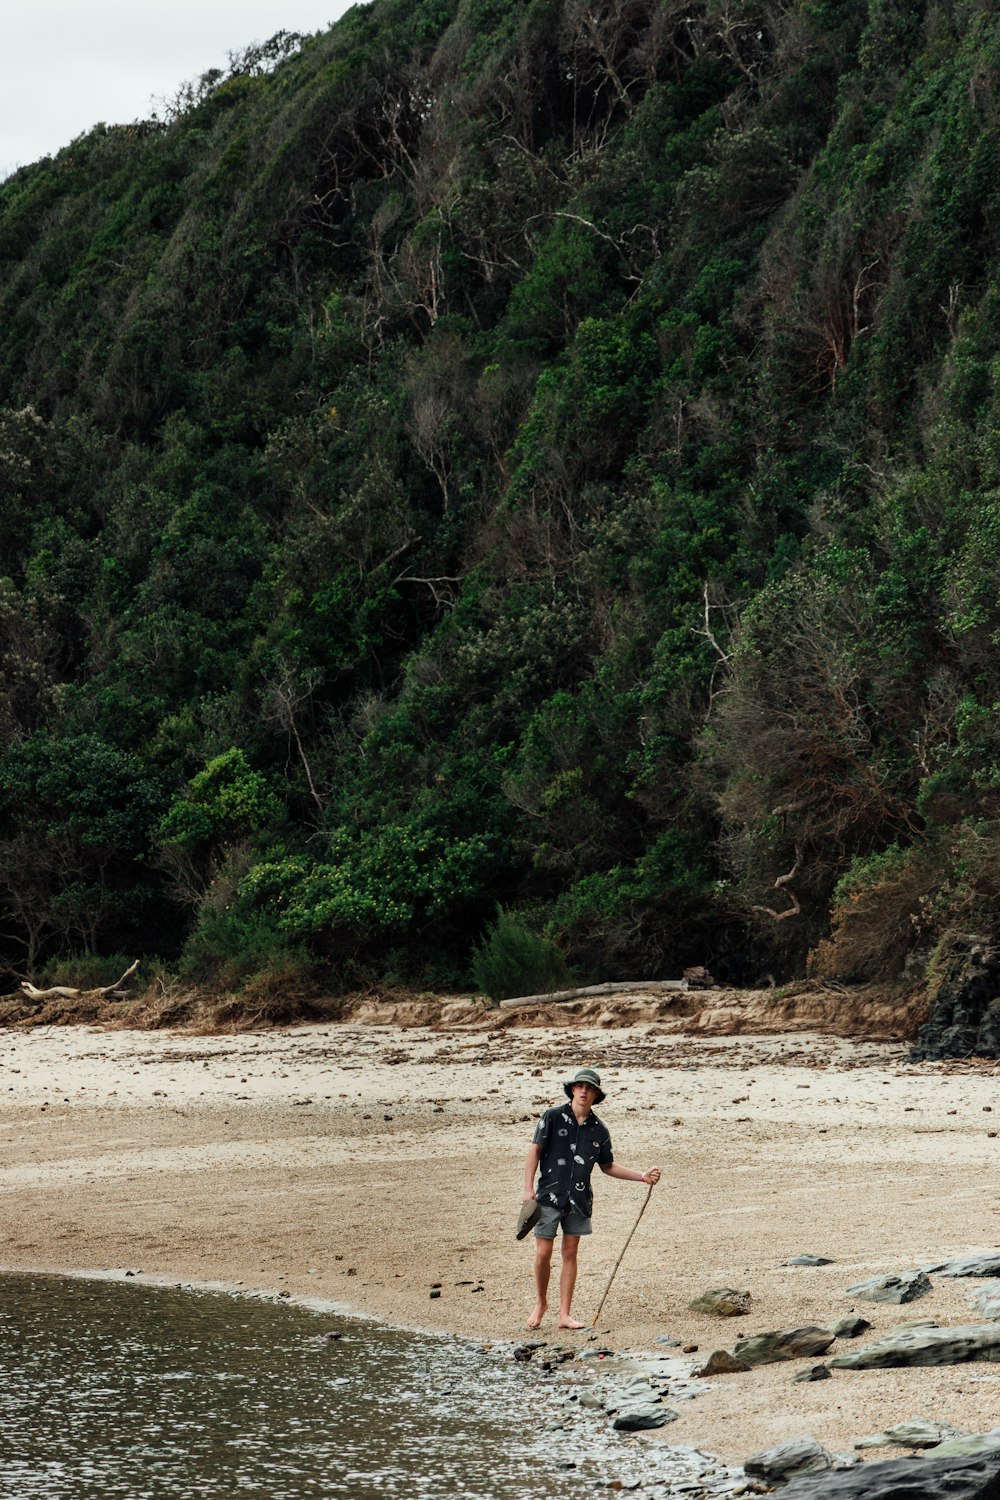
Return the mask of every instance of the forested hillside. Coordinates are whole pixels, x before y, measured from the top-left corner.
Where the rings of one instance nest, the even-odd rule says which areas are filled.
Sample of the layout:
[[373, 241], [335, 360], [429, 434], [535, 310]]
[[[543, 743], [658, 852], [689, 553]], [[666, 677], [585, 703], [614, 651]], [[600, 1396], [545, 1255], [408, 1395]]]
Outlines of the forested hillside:
[[668, 976], [695, 962], [732, 981], [799, 973], [889, 978], [962, 932], [997, 930], [1000, 889], [1000, 16], [977, 0], [377, 0], [311, 39], [282, 34], [180, 92], [159, 120], [98, 129], [0, 184], [0, 909], [0, 954], [10, 981], [74, 954], [146, 954], [207, 985], [313, 971], [332, 987], [371, 979], [448, 987], [470, 983], [470, 954], [501, 906], [556, 943], [580, 978]]

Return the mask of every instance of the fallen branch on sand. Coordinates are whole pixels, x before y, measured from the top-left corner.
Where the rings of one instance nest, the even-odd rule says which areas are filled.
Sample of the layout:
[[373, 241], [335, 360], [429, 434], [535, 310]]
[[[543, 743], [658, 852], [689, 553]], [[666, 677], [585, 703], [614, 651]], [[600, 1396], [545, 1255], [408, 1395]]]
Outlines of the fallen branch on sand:
[[686, 992], [689, 987], [687, 979], [673, 980], [622, 982], [608, 982], [561, 991], [511, 998], [500, 1001], [500, 1005], [509, 1006], [536, 1003], [562, 1002], [582, 997], [629, 992], [658, 992], [663, 991]]

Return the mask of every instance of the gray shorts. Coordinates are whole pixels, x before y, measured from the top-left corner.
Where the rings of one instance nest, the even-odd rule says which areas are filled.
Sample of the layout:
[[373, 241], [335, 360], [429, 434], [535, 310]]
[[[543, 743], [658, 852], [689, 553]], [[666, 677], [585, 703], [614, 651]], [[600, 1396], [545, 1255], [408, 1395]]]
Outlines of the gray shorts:
[[563, 1209], [549, 1205], [542, 1206], [539, 1220], [534, 1230], [535, 1238], [553, 1240], [560, 1224], [564, 1235], [581, 1236], [592, 1234], [591, 1217], [582, 1213], [573, 1204], [569, 1204]]

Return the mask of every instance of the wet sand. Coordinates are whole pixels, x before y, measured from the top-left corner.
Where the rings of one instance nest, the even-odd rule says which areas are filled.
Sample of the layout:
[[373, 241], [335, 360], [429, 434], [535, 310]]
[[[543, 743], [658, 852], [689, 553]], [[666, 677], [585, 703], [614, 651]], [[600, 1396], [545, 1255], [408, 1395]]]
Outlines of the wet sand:
[[[446, 1330], [488, 1342], [523, 1337], [532, 1302], [531, 1243], [514, 1241], [524, 1156], [537, 1113], [561, 1097], [560, 1082], [584, 1062], [600, 1067], [609, 1096], [599, 1112], [612, 1131], [617, 1160], [640, 1169], [659, 1164], [664, 1174], [618, 1274], [597, 1329], [599, 1343], [616, 1349], [649, 1348], [660, 1334], [699, 1346], [692, 1364], [745, 1333], [834, 1321], [855, 1309], [882, 1331], [909, 1317], [975, 1322], [968, 1300], [981, 1283], [935, 1279], [931, 1295], [902, 1308], [851, 1301], [845, 1288], [867, 1277], [1000, 1245], [1000, 1115], [995, 1064], [910, 1065], [903, 1044], [846, 1041], [808, 1034], [718, 1038], [680, 1035], [651, 1023], [612, 1029], [434, 1029], [330, 1023], [283, 1032], [212, 1036], [72, 1028], [0, 1029], [0, 1266], [25, 1270], [121, 1270], [325, 1298], [402, 1326]], [[734, 1462], [785, 1438], [809, 1432], [835, 1451], [849, 1451], [858, 1437], [919, 1414], [976, 1432], [995, 1426], [1000, 1370], [986, 1363], [939, 1370], [840, 1372], [816, 1384], [791, 1384], [799, 1362], [714, 1379], [659, 1436], [664, 1442], [694, 1443]], [[582, 1246], [576, 1313], [589, 1320], [647, 1189], [595, 1175], [595, 1233]], [[720, 1285], [750, 1290], [752, 1311], [743, 1319], [720, 1320], [687, 1310], [692, 1297]], [[801, 1251], [830, 1256], [835, 1264], [811, 1270], [781, 1264]], [[540, 1336], [585, 1347], [588, 1335], [560, 1335], [550, 1316]]]

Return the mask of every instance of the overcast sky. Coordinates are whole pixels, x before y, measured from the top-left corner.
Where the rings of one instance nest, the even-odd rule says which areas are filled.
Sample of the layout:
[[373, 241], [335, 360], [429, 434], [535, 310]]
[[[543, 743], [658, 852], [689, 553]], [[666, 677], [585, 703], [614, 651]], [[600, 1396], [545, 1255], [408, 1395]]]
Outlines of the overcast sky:
[[3, 46], [0, 56], [0, 181], [16, 168], [52, 154], [97, 123], [120, 124], [149, 116], [156, 100], [172, 97], [181, 83], [195, 79], [212, 67], [226, 67], [227, 55], [284, 30], [306, 34], [323, 30], [350, 6], [347, 0], [177, 0], [26, 0], [5, 8]]

